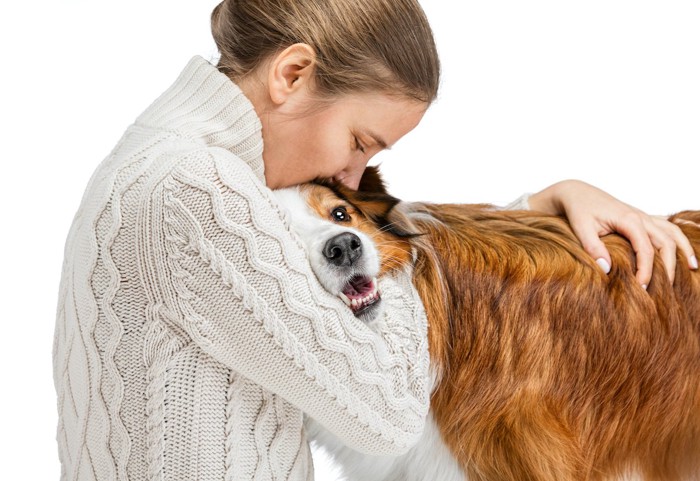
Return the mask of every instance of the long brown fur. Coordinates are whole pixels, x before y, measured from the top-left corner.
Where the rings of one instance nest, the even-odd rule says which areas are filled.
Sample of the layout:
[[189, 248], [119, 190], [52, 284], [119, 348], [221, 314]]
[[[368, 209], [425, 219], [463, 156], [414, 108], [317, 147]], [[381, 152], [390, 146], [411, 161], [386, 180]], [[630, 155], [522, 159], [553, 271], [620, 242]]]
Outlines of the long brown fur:
[[[700, 273], [690, 270], [679, 253], [674, 286], [670, 284], [660, 259], [655, 259], [654, 274], [646, 292], [635, 281], [635, 257], [628, 242], [615, 234], [603, 238], [612, 258], [612, 270], [607, 276], [583, 250], [565, 219], [530, 211], [499, 211], [483, 205], [400, 203], [388, 195], [376, 171], [368, 170], [359, 189], [372, 193], [371, 207], [376, 213], [380, 196], [386, 195], [383, 221], [404, 233], [413, 230], [421, 236], [395, 236], [400, 250], [415, 249], [414, 281], [428, 314], [431, 363], [442, 373], [431, 400], [431, 409], [446, 444], [472, 481], [602, 481], [635, 471], [648, 481], [700, 480]], [[684, 211], [672, 217], [700, 253], [700, 211]], [[335, 188], [361, 212], [368, 193], [354, 194], [341, 188]], [[385, 258], [397, 258], [396, 252], [382, 252]], [[412, 258], [402, 254], [402, 264]]]

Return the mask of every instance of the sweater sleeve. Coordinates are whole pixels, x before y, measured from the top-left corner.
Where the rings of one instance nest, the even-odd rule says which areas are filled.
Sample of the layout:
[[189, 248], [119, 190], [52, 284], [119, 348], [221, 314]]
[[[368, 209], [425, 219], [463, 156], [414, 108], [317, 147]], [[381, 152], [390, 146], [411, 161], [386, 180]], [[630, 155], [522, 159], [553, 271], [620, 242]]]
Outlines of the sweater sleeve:
[[533, 194], [525, 193], [510, 203], [500, 209], [503, 210], [530, 210], [529, 201], [529, 197]]
[[385, 310], [372, 328], [357, 319], [341, 300], [327, 292], [315, 278], [300, 240], [290, 231], [288, 218], [272, 194], [245, 162], [224, 149], [206, 148], [182, 158], [169, 173], [156, 182], [144, 207], [139, 229], [145, 283], [149, 284], [150, 300], [164, 321], [182, 330], [209, 355], [301, 409], [355, 450], [376, 454], [395, 455], [403, 453], [418, 441], [428, 412], [430, 394], [427, 325], [424, 309], [407, 273], [379, 279]]

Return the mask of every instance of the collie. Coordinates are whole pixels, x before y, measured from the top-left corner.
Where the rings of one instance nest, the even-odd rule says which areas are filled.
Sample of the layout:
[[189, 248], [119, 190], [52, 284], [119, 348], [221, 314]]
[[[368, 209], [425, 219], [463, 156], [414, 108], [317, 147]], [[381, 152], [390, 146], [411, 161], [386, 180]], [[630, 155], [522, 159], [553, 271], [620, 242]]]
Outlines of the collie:
[[[376, 169], [368, 168], [357, 192], [326, 180], [275, 192], [291, 213], [292, 227], [306, 243], [314, 272], [326, 289], [340, 297], [368, 326], [382, 312], [376, 277], [396, 269], [412, 269], [413, 282], [427, 311], [430, 359], [434, 377], [429, 419], [422, 440], [402, 457], [374, 457], [352, 451], [311, 419], [306, 419], [308, 434], [338, 462], [347, 478], [356, 480], [583, 481], [637, 479], [667, 481], [700, 479], [700, 273], [689, 270], [679, 256], [674, 285], [670, 284], [660, 259], [655, 260], [653, 277], [646, 291], [635, 281], [635, 256], [626, 240], [614, 234], [603, 238], [612, 258], [612, 269], [606, 276], [584, 250], [564, 219], [530, 211], [501, 211], [487, 205], [404, 203], [388, 195]], [[685, 211], [672, 217], [700, 253], [700, 212]]]

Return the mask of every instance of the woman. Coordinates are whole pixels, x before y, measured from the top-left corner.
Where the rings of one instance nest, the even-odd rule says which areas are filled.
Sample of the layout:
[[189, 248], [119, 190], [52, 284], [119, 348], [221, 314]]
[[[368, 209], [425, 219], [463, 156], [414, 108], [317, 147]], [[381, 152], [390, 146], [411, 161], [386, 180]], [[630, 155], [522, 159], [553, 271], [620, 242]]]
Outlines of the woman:
[[[340, 300], [327, 294], [313, 277], [304, 252], [269, 190], [329, 176], [355, 188], [369, 159], [416, 127], [438, 92], [439, 64], [430, 28], [417, 2], [409, 0], [326, 0], [225, 0], [212, 13], [212, 30], [222, 57], [217, 67], [194, 56], [171, 87], [142, 113], [91, 177], [66, 242], [54, 347], [54, 377], [59, 400], [58, 442], [63, 478], [89, 476], [99, 479], [313, 479], [313, 466], [301, 419], [306, 412], [355, 449], [376, 454], [404, 453], [420, 436], [429, 406], [426, 320], [408, 272], [379, 281], [387, 308], [378, 333], [359, 322]], [[631, 238], [638, 255], [640, 285], [649, 282], [654, 247], [661, 249], [669, 274], [674, 271], [676, 245], [691, 259], [693, 254], [685, 238], [669, 223], [652, 218], [581, 182], [567, 181], [528, 197], [530, 207], [568, 216], [585, 247], [607, 270], [611, 261], [597, 235], [615, 230]], [[527, 206], [527, 197], [512, 205]]]

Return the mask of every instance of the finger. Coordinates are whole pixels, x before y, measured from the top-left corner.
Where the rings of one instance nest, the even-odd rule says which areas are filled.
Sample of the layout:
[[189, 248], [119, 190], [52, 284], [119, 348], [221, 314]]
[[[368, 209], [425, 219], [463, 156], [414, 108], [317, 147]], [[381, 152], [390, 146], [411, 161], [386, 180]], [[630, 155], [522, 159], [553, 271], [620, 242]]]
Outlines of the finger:
[[646, 289], [651, 279], [655, 249], [650, 239], [649, 234], [639, 216], [635, 216], [627, 219], [624, 223], [617, 226], [616, 230], [630, 241], [636, 256], [637, 271], [635, 277], [642, 287]]
[[[692, 245], [682, 230], [677, 224], [678, 221], [674, 222], [671, 222], [664, 218], [654, 217], [653, 222], [659, 227], [670, 237], [676, 248], [680, 250], [687, 260], [688, 267], [692, 269], [698, 269], [698, 262]], [[690, 224], [694, 224], [691, 221]]]
[[581, 227], [579, 227], [572, 225], [575, 234], [581, 243], [585, 251], [595, 259], [595, 261], [604, 273], [609, 274], [611, 267], [611, 258], [609, 253], [603, 242], [601, 240], [594, 224], [586, 224]]
[[650, 227], [649, 232], [650, 238], [653, 246], [658, 250], [671, 284], [674, 282], [677, 258], [676, 253], [676, 241], [662, 229], [657, 227]]

